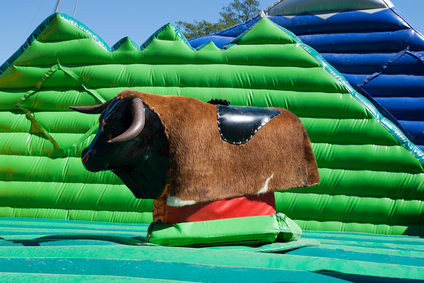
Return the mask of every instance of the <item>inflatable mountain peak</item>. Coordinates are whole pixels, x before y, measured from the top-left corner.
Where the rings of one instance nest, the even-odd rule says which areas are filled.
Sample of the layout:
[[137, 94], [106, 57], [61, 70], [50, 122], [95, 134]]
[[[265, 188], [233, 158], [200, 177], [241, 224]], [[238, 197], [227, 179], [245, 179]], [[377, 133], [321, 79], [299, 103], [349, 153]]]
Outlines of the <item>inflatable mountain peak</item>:
[[275, 24], [265, 18], [260, 19], [248, 32], [244, 33], [229, 43], [230, 44], [244, 45], [265, 44], [288, 44], [297, 42], [293, 38]]

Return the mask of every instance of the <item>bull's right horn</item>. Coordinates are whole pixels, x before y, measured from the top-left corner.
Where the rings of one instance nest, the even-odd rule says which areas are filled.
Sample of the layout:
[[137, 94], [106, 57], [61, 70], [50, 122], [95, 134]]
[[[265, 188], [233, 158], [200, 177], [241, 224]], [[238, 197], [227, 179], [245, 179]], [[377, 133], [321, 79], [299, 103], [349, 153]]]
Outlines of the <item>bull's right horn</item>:
[[102, 104], [98, 105], [86, 106], [69, 106], [70, 109], [83, 113], [90, 114], [101, 114], [109, 105], [112, 102], [113, 98], [107, 101]]
[[122, 142], [130, 140], [136, 137], [143, 130], [145, 123], [145, 114], [144, 105], [140, 98], [136, 98], [132, 100], [131, 110], [132, 116], [132, 123], [131, 125], [125, 132], [118, 136], [108, 141], [108, 143], [111, 143]]

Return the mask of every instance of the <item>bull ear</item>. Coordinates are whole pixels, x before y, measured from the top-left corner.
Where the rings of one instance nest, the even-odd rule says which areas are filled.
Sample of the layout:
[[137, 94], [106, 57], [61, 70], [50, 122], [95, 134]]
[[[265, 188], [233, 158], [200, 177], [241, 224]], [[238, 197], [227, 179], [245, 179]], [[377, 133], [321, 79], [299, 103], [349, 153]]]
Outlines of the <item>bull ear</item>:
[[108, 141], [109, 143], [113, 143], [126, 141], [130, 140], [134, 138], [143, 130], [145, 123], [145, 114], [144, 105], [140, 98], [135, 98], [132, 102], [131, 108], [132, 118], [132, 123], [131, 125], [125, 132], [118, 136]]
[[101, 114], [109, 105], [112, 102], [113, 98], [100, 105], [84, 106], [69, 106], [70, 109], [83, 113], [90, 114]]

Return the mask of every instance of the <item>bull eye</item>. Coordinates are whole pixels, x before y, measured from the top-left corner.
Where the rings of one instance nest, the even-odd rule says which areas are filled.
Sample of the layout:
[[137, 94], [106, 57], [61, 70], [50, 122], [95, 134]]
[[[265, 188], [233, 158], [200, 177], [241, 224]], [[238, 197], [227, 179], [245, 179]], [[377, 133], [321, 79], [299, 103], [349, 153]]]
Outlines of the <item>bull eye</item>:
[[116, 126], [115, 125], [111, 125], [107, 127], [103, 127], [106, 128], [106, 133], [108, 133], [107, 139], [108, 138], [109, 140], [113, 139], [113, 138], [116, 133], [115, 128], [116, 130]]
[[122, 121], [114, 119], [113, 119], [106, 123], [103, 121], [105, 120], [99, 121], [101, 123], [100, 127], [103, 123], [103, 127], [101, 128], [102, 132], [107, 138], [108, 140], [112, 140], [113, 138], [117, 136], [121, 133], [122, 127], [124, 123]]
[[114, 131], [116, 127], [114, 126], [104, 126], [102, 129], [103, 134], [104, 132], [109, 133], [111, 130], [113, 134], [113, 130]]

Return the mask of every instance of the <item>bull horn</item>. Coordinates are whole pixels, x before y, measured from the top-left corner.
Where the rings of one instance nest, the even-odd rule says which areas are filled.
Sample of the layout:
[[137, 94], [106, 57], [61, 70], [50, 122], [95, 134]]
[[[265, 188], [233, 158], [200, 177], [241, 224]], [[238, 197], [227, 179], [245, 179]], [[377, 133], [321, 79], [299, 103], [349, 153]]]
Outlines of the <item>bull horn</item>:
[[107, 101], [102, 104], [98, 105], [86, 106], [69, 106], [70, 109], [83, 113], [90, 114], [101, 114], [109, 105], [112, 102], [113, 98]]
[[113, 143], [126, 141], [130, 140], [134, 138], [143, 130], [145, 123], [145, 114], [144, 105], [141, 99], [135, 98], [137, 99], [133, 99], [131, 107], [132, 119], [132, 123], [131, 125], [125, 132], [118, 136], [108, 141], [109, 143]]

